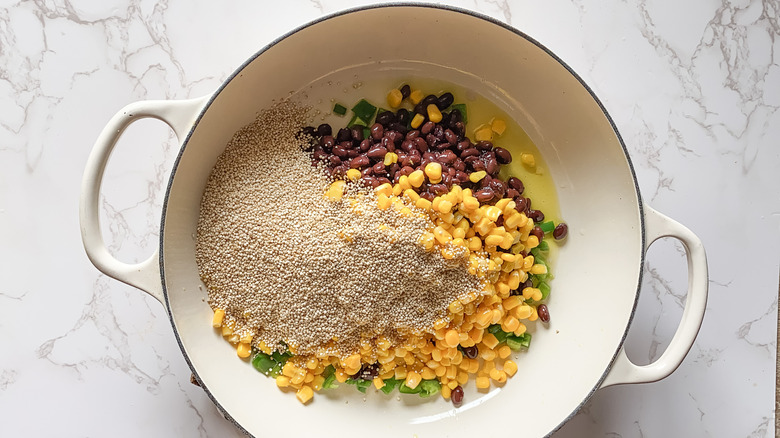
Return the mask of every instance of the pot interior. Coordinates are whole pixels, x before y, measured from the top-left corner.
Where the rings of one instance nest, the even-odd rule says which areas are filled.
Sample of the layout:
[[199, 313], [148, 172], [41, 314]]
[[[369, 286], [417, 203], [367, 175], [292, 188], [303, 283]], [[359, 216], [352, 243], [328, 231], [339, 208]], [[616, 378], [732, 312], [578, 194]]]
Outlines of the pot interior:
[[[161, 254], [168, 307], [183, 352], [213, 400], [244, 429], [257, 437], [277, 431], [324, 432], [327, 437], [345, 428], [395, 436], [409, 432], [421, 437], [485, 432], [486, 416], [509, 414], [494, 427], [506, 424], [528, 436], [543, 436], [559, 426], [589, 397], [601, 381], [625, 336], [637, 297], [643, 254], [643, 234], [639, 197], [630, 163], [612, 124], [590, 92], [564, 65], [533, 41], [495, 22], [458, 11], [425, 6], [395, 6], [359, 10], [321, 20], [290, 34], [248, 61], [215, 95], [183, 147], [173, 173], [164, 210]], [[524, 129], [544, 157], [557, 188], [561, 217], [570, 225], [570, 235], [555, 260], [550, 302], [551, 324], [532, 327], [534, 338], [529, 352], [514, 354], [520, 371], [503, 386], [480, 394], [471, 381], [466, 387], [466, 403], [457, 411], [440, 396], [430, 400], [371, 391], [365, 396], [346, 386], [316, 395], [314, 402], [302, 407], [292, 394], [281, 394], [272, 379], [266, 378], [235, 356], [235, 350], [209, 325], [212, 315], [194, 258], [195, 234], [201, 196], [213, 165], [236, 130], [251, 122], [259, 110], [290, 94], [316, 107], [330, 108], [332, 98], [350, 105], [366, 95], [415, 77], [445, 81], [489, 99]], [[519, 145], [501, 145], [517, 156]], [[336, 127], [347, 119], [332, 119]]]

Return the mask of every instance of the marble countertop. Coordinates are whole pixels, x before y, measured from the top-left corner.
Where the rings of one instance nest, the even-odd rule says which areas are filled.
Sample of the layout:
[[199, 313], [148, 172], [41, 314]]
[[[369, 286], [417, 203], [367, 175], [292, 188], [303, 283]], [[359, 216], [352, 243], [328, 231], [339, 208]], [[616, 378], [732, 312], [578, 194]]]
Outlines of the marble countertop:
[[[79, 234], [78, 201], [84, 164], [98, 133], [113, 114], [127, 103], [147, 99], [179, 99], [209, 94], [250, 55], [281, 34], [316, 18], [357, 4], [344, 1], [232, 2], [133, 0], [0, 1], [0, 375], [0, 431], [2, 436], [124, 437], [229, 437], [241, 434], [221, 416], [201, 389], [190, 383], [190, 371], [179, 350], [163, 307], [148, 295], [100, 274], [86, 259]], [[755, 0], [631, 1], [556, 0], [543, 2], [466, 0], [450, 3], [495, 17], [528, 33], [566, 61], [593, 89], [609, 110], [629, 149], [644, 198], [650, 205], [688, 226], [702, 238], [709, 257], [710, 299], [700, 335], [682, 366], [669, 378], [656, 383], [602, 389], [553, 437], [774, 437], [775, 376], [780, 216], [780, 2]], [[147, 120], [134, 124], [122, 138], [105, 175], [100, 208], [110, 250], [124, 261], [141, 261], [156, 248], [165, 183], [179, 144], [164, 124]], [[638, 311], [627, 342], [629, 356], [645, 364], [660, 356], [680, 321], [686, 288], [685, 260], [680, 243], [665, 239], [650, 248]]]

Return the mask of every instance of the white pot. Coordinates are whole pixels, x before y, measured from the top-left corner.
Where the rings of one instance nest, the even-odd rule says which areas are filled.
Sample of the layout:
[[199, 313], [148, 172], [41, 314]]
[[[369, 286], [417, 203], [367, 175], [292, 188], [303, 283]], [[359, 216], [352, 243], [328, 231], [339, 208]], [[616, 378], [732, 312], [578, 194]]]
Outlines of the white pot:
[[[193, 372], [219, 409], [241, 429], [257, 437], [294, 431], [294, 435], [335, 436], [351, 430], [378, 436], [482, 436], [517, 431], [525, 437], [544, 437], [561, 426], [598, 389], [614, 384], [649, 382], [665, 378], [677, 368], [693, 344], [703, 318], [707, 293], [707, 267], [703, 245], [690, 230], [643, 204], [628, 154], [610, 117], [589, 88], [554, 54], [521, 32], [483, 16], [439, 6], [393, 5], [353, 10], [318, 20], [286, 35], [250, 58], [212, 95], [188, 101], [146, 101], [129, 105], [112, 118], [98, 139], [87, 164], [83, 183], [80, 213], [84, 246], [90, 259], [103, 273], [148, 292], [167, 307], [176, 337]], [[520, 372], [502, 387], [483, 395], [467, 385], [467, 402], [459, 410], [441, 398], [427, 400], [370, 393], [365, 397], [354, 391], [323, 392], [306, 407], [235, 356], [235, 350], [210, 327], [211, 313], [194, 258], [194, 238], [201, 197], [211, 168], [235, 131], [253, 120], [258, 110], [317, 81], [352, 83], [356, 75], [365, 82], [403, 68], [422, 76], [443, 77], [492, 99], [525, 129], [545, 157], [558, 188], [561, 213], [573, 230], [555, 265], [556, 276], [549, 304], [554, 316], [548, 328], [536, 330], [531, 350], [519, 360]], [[104, 245], [98, 220], [98, 191], [110, 153], [126, 126], [146, 116], [160, 119], [172, 127], [183, 144], [170, 179], [162, 215], [159, 251], [138, 265], [123, 264], [111, 256]], [[682, 321], [666, 352], [654, 363], [641, 367], [630, 362], [622, 347], [638, 300], [644, 256], [649, 245], [663, 235], [679, 239], [687, 250], [689, 289]]]

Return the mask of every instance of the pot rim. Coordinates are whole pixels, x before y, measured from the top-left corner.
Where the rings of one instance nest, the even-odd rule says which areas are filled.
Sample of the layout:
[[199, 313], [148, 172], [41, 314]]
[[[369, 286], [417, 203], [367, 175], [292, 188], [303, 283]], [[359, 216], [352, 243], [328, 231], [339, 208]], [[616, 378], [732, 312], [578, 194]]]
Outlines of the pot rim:
[[[565, 62], [540, 42], [515, 27], [482, 13], [454, 6], [429, 3], [393, 2], [354, 7], [338, 11], [317, 18], [293, 29], [278, 37], [252, 55], [228, 76], [208, 99], [193, 123], [183, 141], [172, 167], [162, 206], [159, 248], [159, 266], [164, 302], [176, 341], [193, 376], [223, 416], [243, 433], [249, 436], [255, 436], [236, 421], [218, 401], [198, 374], [185, 349], [174, 320], [165, 279], [164, 252], [164, 238], [167, 207], [174, 176], [189, 140], [197, 126], [212, 104], [230, 82], [261, 55], [285, 39], [309, 27], [333, 18], [361, 11], [393, 7], [407, 7], [430, 8], [459, 13], [483, 20], [503, 28], [523, 38], [542, 50], [569, 72], [584, 88], [599, 107], [610, 125], [623, 151], [632, 178], [637, 199], [640, 225], [641, 247], [646, 249], [646, 236], [644, 211], [641, 193], [635, 171], [626, 146], [612, 118], [601, 101], [587, 83]], [[549, 437], [575, 416], [599, 388], [610, 372], [614, 363], [624, 344], [636, 312], [643, 276], [643, 268], [645, 260], [645, 250], [640, 253], [639, 275], [632, 308], [625, 329], [608, 365], [594, 386], [572, 412], [544, 436]]]

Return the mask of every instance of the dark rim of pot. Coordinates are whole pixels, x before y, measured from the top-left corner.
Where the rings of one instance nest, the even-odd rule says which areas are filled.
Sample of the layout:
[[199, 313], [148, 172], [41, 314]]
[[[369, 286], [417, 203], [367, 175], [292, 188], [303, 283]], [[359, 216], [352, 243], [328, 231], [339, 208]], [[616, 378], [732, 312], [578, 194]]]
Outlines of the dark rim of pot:
[[599, 388], [609, 373], [616, 358], [622, 348], [635, 314], [642, 282], [646, 240], [643, 205], [638, 183], [632, 162], [625, 144], [613, 120], [602, 103], [593, 91], [577, 73], [561, 59], [545, 46], [520, 30], [493, 18], [477, 12], [446, 5], [419, 3], [388, 3], [351, 8], [326, 15], [300, 26], [279, 37], [251, 56], [224, 81], [204, 106], [183, 142], [172, 168], [166, 191], [162, 208], [159, 255], [162, 287], [167, 311], [178, 344], [188, 365], [199, 384], [226, 419], [247, 435], [253, 435], [237, 422], [217, 400], [199, 376], [185, 349], [174, 322], [165, 280], [164, 253], [164, 236], [167, 207], [170, 191], [177, 168], [191, 136], [203, 116], [225, 87], [259, 56], [286, 38], [307, 28], [329, 19], [352, 13], [374, 9], [393, 7], [434, 8], [464, 14], [486, 21], [503, 28], [531, 42], [564, 67], [586, 90], [597, 104], [608, 121], [621, 146], [633, 180], [638, 202], [638, 206], [641, 225], [641, 241], [643, 249], [640, 256], [640, 267], [634, 302], [627, 324], [616, 350], [613, 355], [609, 365], [594, 386], [575, 409], [545, 436], [549, 437], [558, 430], [575, 415]]

